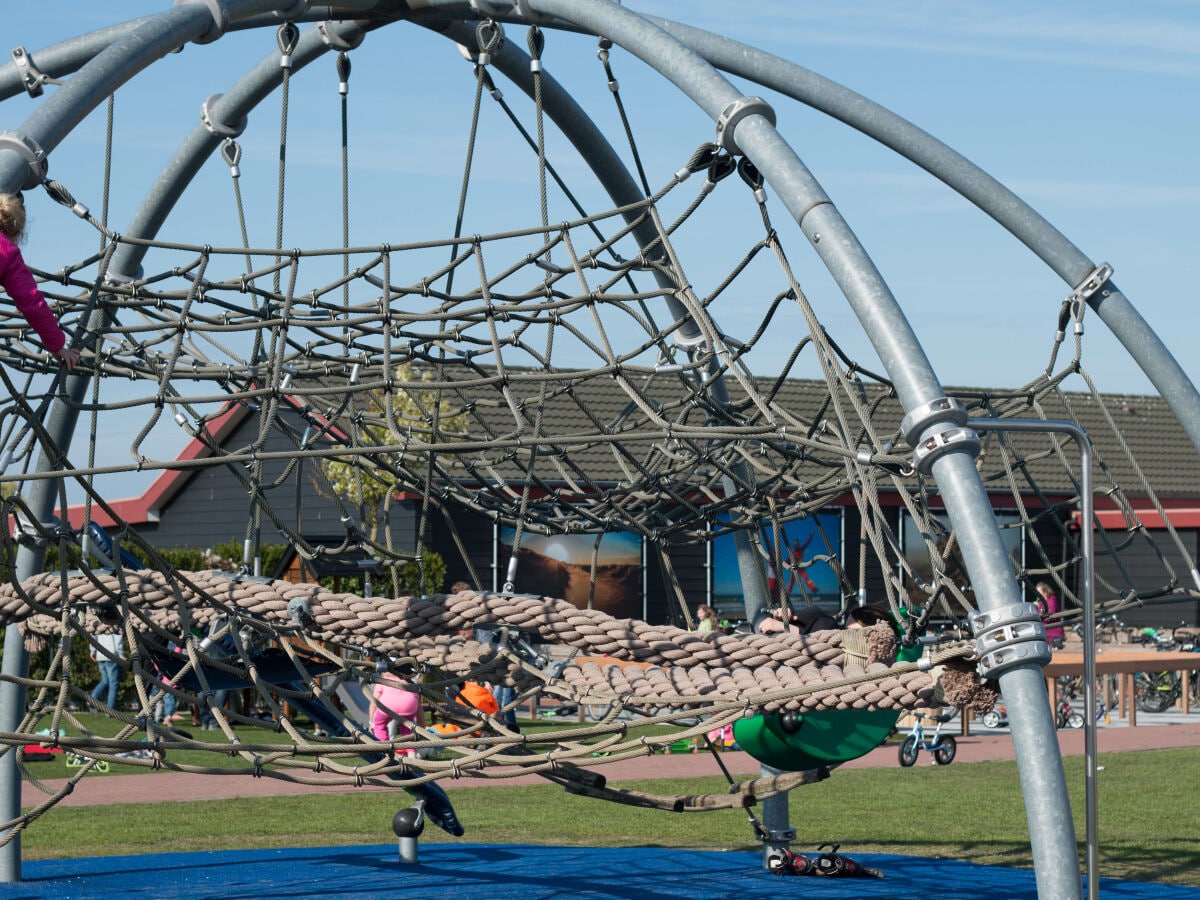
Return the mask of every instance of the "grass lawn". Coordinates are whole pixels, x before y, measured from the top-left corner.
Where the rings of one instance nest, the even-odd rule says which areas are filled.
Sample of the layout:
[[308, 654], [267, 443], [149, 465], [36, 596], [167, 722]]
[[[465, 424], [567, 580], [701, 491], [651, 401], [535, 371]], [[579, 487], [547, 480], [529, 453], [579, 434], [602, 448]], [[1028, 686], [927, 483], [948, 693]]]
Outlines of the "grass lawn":
[[[1025, 814], [1014, 762], [987, 762], [935, 767], [842, 770], [824, 782], [792, 791], [790, 819], [798, 831], [797, 850], [813, 849], [825, 842], [839, 842], [844, 852], [882, 852], [963, 859], [978, 863], [1031, 867]], [[23, 856], [28, 859], [222, 849], [390, 843], [392, 815], [409, 802], [406, 794], [345, 794], [52, 809], [23, 833]], [[633, 808], [570, 795], [557, 786], [456, 788], [444, 781], [473, 842], [757, 850], [746, 812], [734, 810], [681, 814]], [[1103, 876], [1200, 885], [1200, 748], [1104, 754], [1099, 775], [1100, 872]], [[717, 777], [625, 783], [620, 786], [662, 794], [725, 793], [726, 781]], [[1065, 759], [1082, 862], [1084, 821], [1084, 757]], [[430, 826], [422, 841], [454, 840]], [[243, 740], [280, 738], [269, 731], [256, 738], [239, 728]], [[195, 750], [198, 764], [213, 765], [212, 755]], [[147, 788], [169, 774], [147, 773]], [[113, 773], [146, 770], [114, 765]], [[39, 768], [38, 777], [55, 777], [55, 773]]]

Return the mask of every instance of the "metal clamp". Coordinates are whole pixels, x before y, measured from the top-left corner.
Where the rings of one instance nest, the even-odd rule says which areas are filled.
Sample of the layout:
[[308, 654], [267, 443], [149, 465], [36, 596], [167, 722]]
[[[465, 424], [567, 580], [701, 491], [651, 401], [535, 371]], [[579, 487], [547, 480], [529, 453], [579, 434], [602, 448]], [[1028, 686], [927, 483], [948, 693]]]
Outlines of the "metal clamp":
[[305, 597], [294, 597], [289, 600], [287, 607], [288, 616], [292, 624], [299, 628], [304, 629], [311, 627], [315, 620], [312, 614], [312, 608], [309, 599]]
[[672, 337], [673, 343], [685, 351], [690, 355], [696, 352], [701, 348], [707, 347], [709, 342], [705, 334], [701, 331], [691, 335], [685, 333], [681, 330], [677, 330]]
[[202, 105], [201, 114], [201, 122], [209, 132], [215, 136], [228, 139], [240, 136], [244, 131], [247, 125], [247, 118], [243, 117], [240, 122], [232, 126], [216, 119], [213, 113], [213, 108], [224, 94], [218, 93], [206, 99]]
[[1110, 280], [1113, 274], [1113, 267], [1107, 263], [1101, 263], [1093, 269], [1072, 291], [1068, 298], [1069, 303], [1085, 302], [1100, 290], [1106, 282]]
[[948, 421], [959, 426], [966, 425], [968, 418], [967, 410], [960, 401], [951, 397], [940, 397], [915, 408], [904, 416], [900, 424], [901, 431], [910, 447], [915, 447], [922, 434], [932, 425]]
[[735, 140], [734, 131], [740, 121], [750, 115], [762, 115], [773, 127], [776, 123], [776, 116], [772, 107], [761, 97], [743, 96], [726, 106], [719, 116], [717, 122], [717, 143], [730, 154], [739, 155], [740, 151]]
[[913, 452], [913, 468], [922, 475], [930, 476], [934, 462], [946, 453], [965, 450], [969, 451], [973, 457], [977, 457], [982, 447], [978, 435], [973, 429], [962, 427], [949, 429], [930, 436], [919, 442]]
[[43, 94], [43, 85], [50, 79], [39, 71], [23, 46], [19, 46], [11, 50], [11, 55], [23, 85], [30, 97], [37, 97]]
[[512, 0], [512, 5], [516, 9], [517, 13], [527, 21], [536, 24], [545, 24], [555, 21], [555, 17], [551, 15], [533, 10], [530, 5], [529, 0]]
[[44, 181], [48, 170], [48, 160], [44, 150], [31, 138], [26, 135], [11, 131], [0, 132], [0, 151], [10, 150], [18, 154], [29, 165], [29, 173], [19, 190], [28, 190], [36, 186]]
[[994, 679], [1004, 672], [1018, 666], [1031, 664], [1046, 665], [1052, 659], [1037, 603], [1016, 603], [993, 610], [974, 612], [968, 617], [976, 639], [976, 650], [979, 657], [977, 667], [980, 679]]
[[55, 530], [59, 523], [55, 521], [37, 524], [22, 511], [18, 509], [14, 514], [14, 531], [17, 543], [25, 546], [40, 547], [48, 546], [49, 541], [47, 535]]
[[139, 280], [144, 277], [144, 269], [140, 264], [134, 275], [129, 275], [112, 268], [106, 269], [104, 277], [104, 284], [107, 286], [118, 287]]
[[220, 0], [175, 0], [175, 6], [200, 3], [206, 6], [213, 20], [210, 28], [192, 41], [197, 44], [205, 44], [214, 42], [223, 36], [229, 25], [229, 16]]
[[469, 0], [469, 4], [472, 11], [481, 16], [490, 17], [501, 16], [511, 12], [512, 8], [512, 3], [501, 0]]
[[274, 12], [275, 17], [288, 21], [291, 21], [307, 13], [311, 5], [310, 0], [295, 0], [291, 8], [280, 10]]
[[340, 52], [345, 52], [356, 48], [361, 45], [365, 38], [365, 31], [354, 23], [350, 22], [342, 22], [326, 21], [318, 24], [318, 30], [325, 45]]

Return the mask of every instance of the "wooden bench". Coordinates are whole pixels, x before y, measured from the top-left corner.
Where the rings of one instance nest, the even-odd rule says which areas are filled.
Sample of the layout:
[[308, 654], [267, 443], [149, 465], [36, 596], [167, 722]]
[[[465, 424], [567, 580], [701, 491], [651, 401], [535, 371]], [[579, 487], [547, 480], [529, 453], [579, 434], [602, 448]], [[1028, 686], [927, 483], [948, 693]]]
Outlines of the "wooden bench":
[[[1127, 707], [1129, 726], [1136, 726], [1136, 706], [1133, 689], [1133, 674], [1141, 672], [1177, 671], [1181, 673], [1182, 689], [1182, 713], [1189, 713], [1191, 671], [1200, 669], [1200, 653], [1164, 652], [1122, 649], [1096, 653], [1095, 672], [1097, 676], [1116, 674], [1120, 679], [1118, 715], [1124, 716]], [[1057, 707], [1057, 690], [1056, 679], [1062, 676], [1082, 676], [1084, 672], [1084, 656], [1082, 652], [1056, 651], [1051, 661], [1043, 669], [1050, 694], [1052, 709]]]

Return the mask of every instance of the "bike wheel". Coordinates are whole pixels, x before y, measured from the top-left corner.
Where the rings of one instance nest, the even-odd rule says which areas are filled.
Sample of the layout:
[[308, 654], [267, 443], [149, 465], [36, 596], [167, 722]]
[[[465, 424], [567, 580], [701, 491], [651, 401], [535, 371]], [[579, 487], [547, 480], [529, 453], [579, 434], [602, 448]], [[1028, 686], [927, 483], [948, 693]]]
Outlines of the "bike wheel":
[[943, 736], [938, 746], [932, 750], [935, 762], [939, 765], [948, 765], [953, 761], [956, 755], [957, 746], [955, 737], [950, 736]]
[[900, 746], [899, 751], [899, 762], [902, 767], [910, 767], [915, 764], [918, 754], [918, 748], [916, 736], [910, 735], [904, 739]]
[[1171, 701], [1169, 696], [1166, 692], [1152, 691], [1148, 691], [1147, 693], [1137, 698], [1137, 705], [1139, 710], [1143, 712], [1154, 713], [1161, 713], [1167, 711], [1171, 705]]
[[1175, 686], [1172, 679], [1173, 673], [1160, 672], [1152, 674], [1139, 674], [1135, 676], [1135, 701], [1139, 711], [1154, 713], [1161, 713], [1168, 710], [1177, 697]]
[[1067, 718], [1066, 727], [1072, 729], [1079, 729], [1084, 727], [1084, 718], [1082, 714], [1077, 712], [1072, 712]]

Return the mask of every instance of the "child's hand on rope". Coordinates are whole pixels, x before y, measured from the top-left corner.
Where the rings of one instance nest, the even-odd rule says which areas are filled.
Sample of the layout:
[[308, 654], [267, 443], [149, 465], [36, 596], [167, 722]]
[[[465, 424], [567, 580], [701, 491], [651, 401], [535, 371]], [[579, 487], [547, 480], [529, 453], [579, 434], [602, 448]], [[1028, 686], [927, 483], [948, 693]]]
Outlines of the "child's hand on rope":
[[66, 369], [69, 373], [80, 359], [80, 352], [78, 348], [64, 347], [52, 354]]

